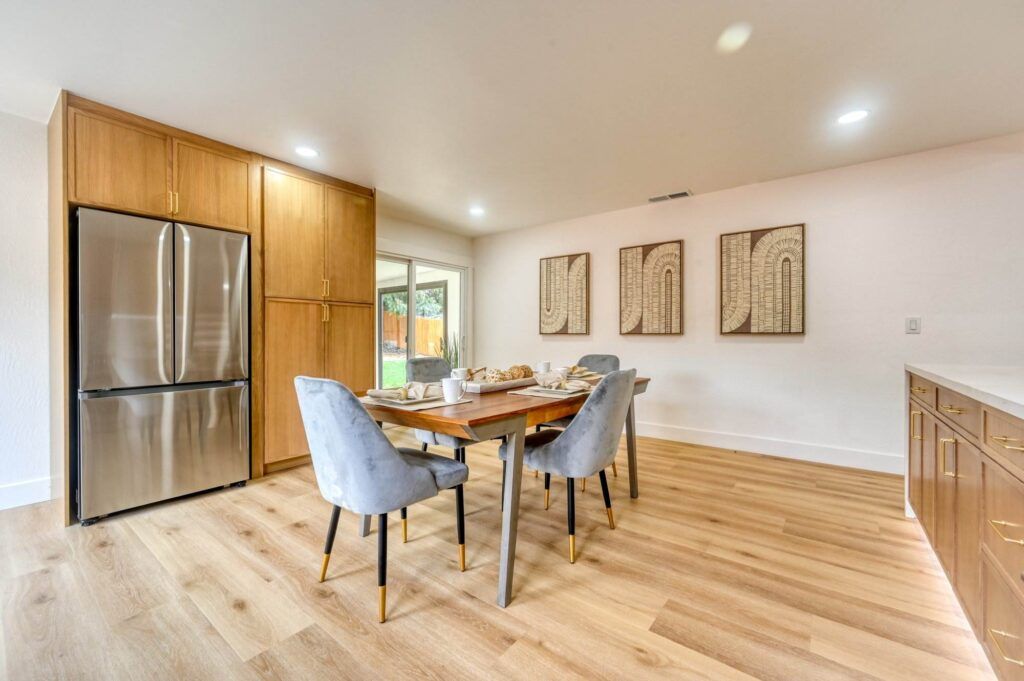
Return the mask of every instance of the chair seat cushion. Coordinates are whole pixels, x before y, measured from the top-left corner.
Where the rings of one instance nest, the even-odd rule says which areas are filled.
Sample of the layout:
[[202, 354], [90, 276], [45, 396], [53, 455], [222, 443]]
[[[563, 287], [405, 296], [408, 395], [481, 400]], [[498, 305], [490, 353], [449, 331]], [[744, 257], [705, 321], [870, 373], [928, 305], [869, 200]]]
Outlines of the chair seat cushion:
[[463, 483], [468, 479], [468, 466], [453, 459], [409, 448], [399, 447], [397, 452], [408, 464], [428, 469], [433, 476], [438, 489], [448, 489]]
[[[527, 434], [524, 443], [524, 463], [531, 468], [538, 468], [530, 462], [532, 460], [539, 449], [555, 440], [563, 431], [551, 429]], [[502, 461], [507, 460], [507, 455], [508, 443], [506, 442], [499, 447], [499, 456]], [[541, 468], [538, 470], [545, 470]]]
[[473, 440], [465, 439], [450, 435], [431, 432], [427, 430], [415, 429], [414, 434], [417, 441], [432, 445], [448, 447], [454, 449], [463, 448], [474, 444]]

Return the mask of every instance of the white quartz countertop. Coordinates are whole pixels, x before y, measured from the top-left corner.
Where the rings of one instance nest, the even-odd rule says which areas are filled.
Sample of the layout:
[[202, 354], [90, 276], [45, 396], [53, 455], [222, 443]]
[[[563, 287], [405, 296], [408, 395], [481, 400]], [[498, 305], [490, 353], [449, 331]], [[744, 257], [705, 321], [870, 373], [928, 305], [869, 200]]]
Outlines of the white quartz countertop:
[[906, 370], [930, 381], [1024, 420], [1024, 366], [949, 365], [939, 364], [909, 364], [905, 364]]

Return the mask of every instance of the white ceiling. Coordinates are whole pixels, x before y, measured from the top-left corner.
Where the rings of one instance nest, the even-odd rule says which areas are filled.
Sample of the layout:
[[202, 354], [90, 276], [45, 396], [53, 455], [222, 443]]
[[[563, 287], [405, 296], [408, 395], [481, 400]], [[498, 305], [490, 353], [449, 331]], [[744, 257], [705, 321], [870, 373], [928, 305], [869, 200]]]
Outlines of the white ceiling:
[[[308, 166], [379, 189], [381, 211], [473, 235], [642, 204], [650, 196], [688, 188], [698, 193], [1024, 130], [1024, 3], [1019, 0], [781, 0], [707, 1], [657, 0], [329, 0], [302, 2], [239, 0], [158, 2], [94, 0], [0, 0], [0, 109], [44, 121], [59, 87], [133, 112], [296, 163], [294, 147], [303, 143], [322, 151]], [[754, 25], [751, 41], [737, 54], [721, 55], [713, 49], [720, 31], [736, 20]], [[835, 116], [854, 108], [869, 108], [874, 114], [862, 123], [838, 128]], [[477, 202], [488, 209], [484, 218], [471, 218], [466, 209]]]

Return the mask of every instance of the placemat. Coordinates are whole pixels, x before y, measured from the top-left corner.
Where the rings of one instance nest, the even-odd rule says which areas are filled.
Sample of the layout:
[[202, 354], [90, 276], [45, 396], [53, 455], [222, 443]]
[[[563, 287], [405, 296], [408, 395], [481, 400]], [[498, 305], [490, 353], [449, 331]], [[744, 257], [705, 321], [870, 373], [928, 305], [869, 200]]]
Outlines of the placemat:
[[536, 397], [548, 399], [560, 400], [577, 397], [583, 395], [589, 394], [590, 391], [582, 390], [573, 394], [565, 395], [555, 395], [545, 392], [536, 392], [532, 389], [525, 389], [523, 390], [509, 391], [509, 395], [518, 395]]
[[363, 396], [360, 400], [363, 404], [391, 408], [407, 411], [418, 411], [432, 409], [466, 403], [472, 402], [474, 400], [466, 398], [454, 403], [445, 402], [442, 398], [429, 402], [425, 402], [411, 405], [402, 405], [379, 401], [373, 398]]

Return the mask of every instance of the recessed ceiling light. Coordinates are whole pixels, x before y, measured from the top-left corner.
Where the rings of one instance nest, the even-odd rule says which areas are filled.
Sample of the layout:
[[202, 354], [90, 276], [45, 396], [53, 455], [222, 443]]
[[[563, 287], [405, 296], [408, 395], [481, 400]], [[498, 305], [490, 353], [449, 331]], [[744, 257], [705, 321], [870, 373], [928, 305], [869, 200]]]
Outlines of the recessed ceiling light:
[[839, 117], [836, 122], [840, 125], [845, 125], [863, 120], [871, 113], [868, 110], [861, 109], [848, 112]]
[[721, 34], [716, 43], [716, 49], [719, 53], [730, 54], [740, 50], [748, 41], [752, 33], [752, 25], [746, 22], [738, 22], [728, 26]]
[[469, 213], [473, 216], [479, 217], [484, 215], [485, 211], [483, 207], [479, 206], [471, 206], [469, 209]]
[[319, 156], [319, 152], [312, 148], [304, 146], [299, 146], [295, 148], [295, 152], [299, 155], [305, 157], [315, 157]]

